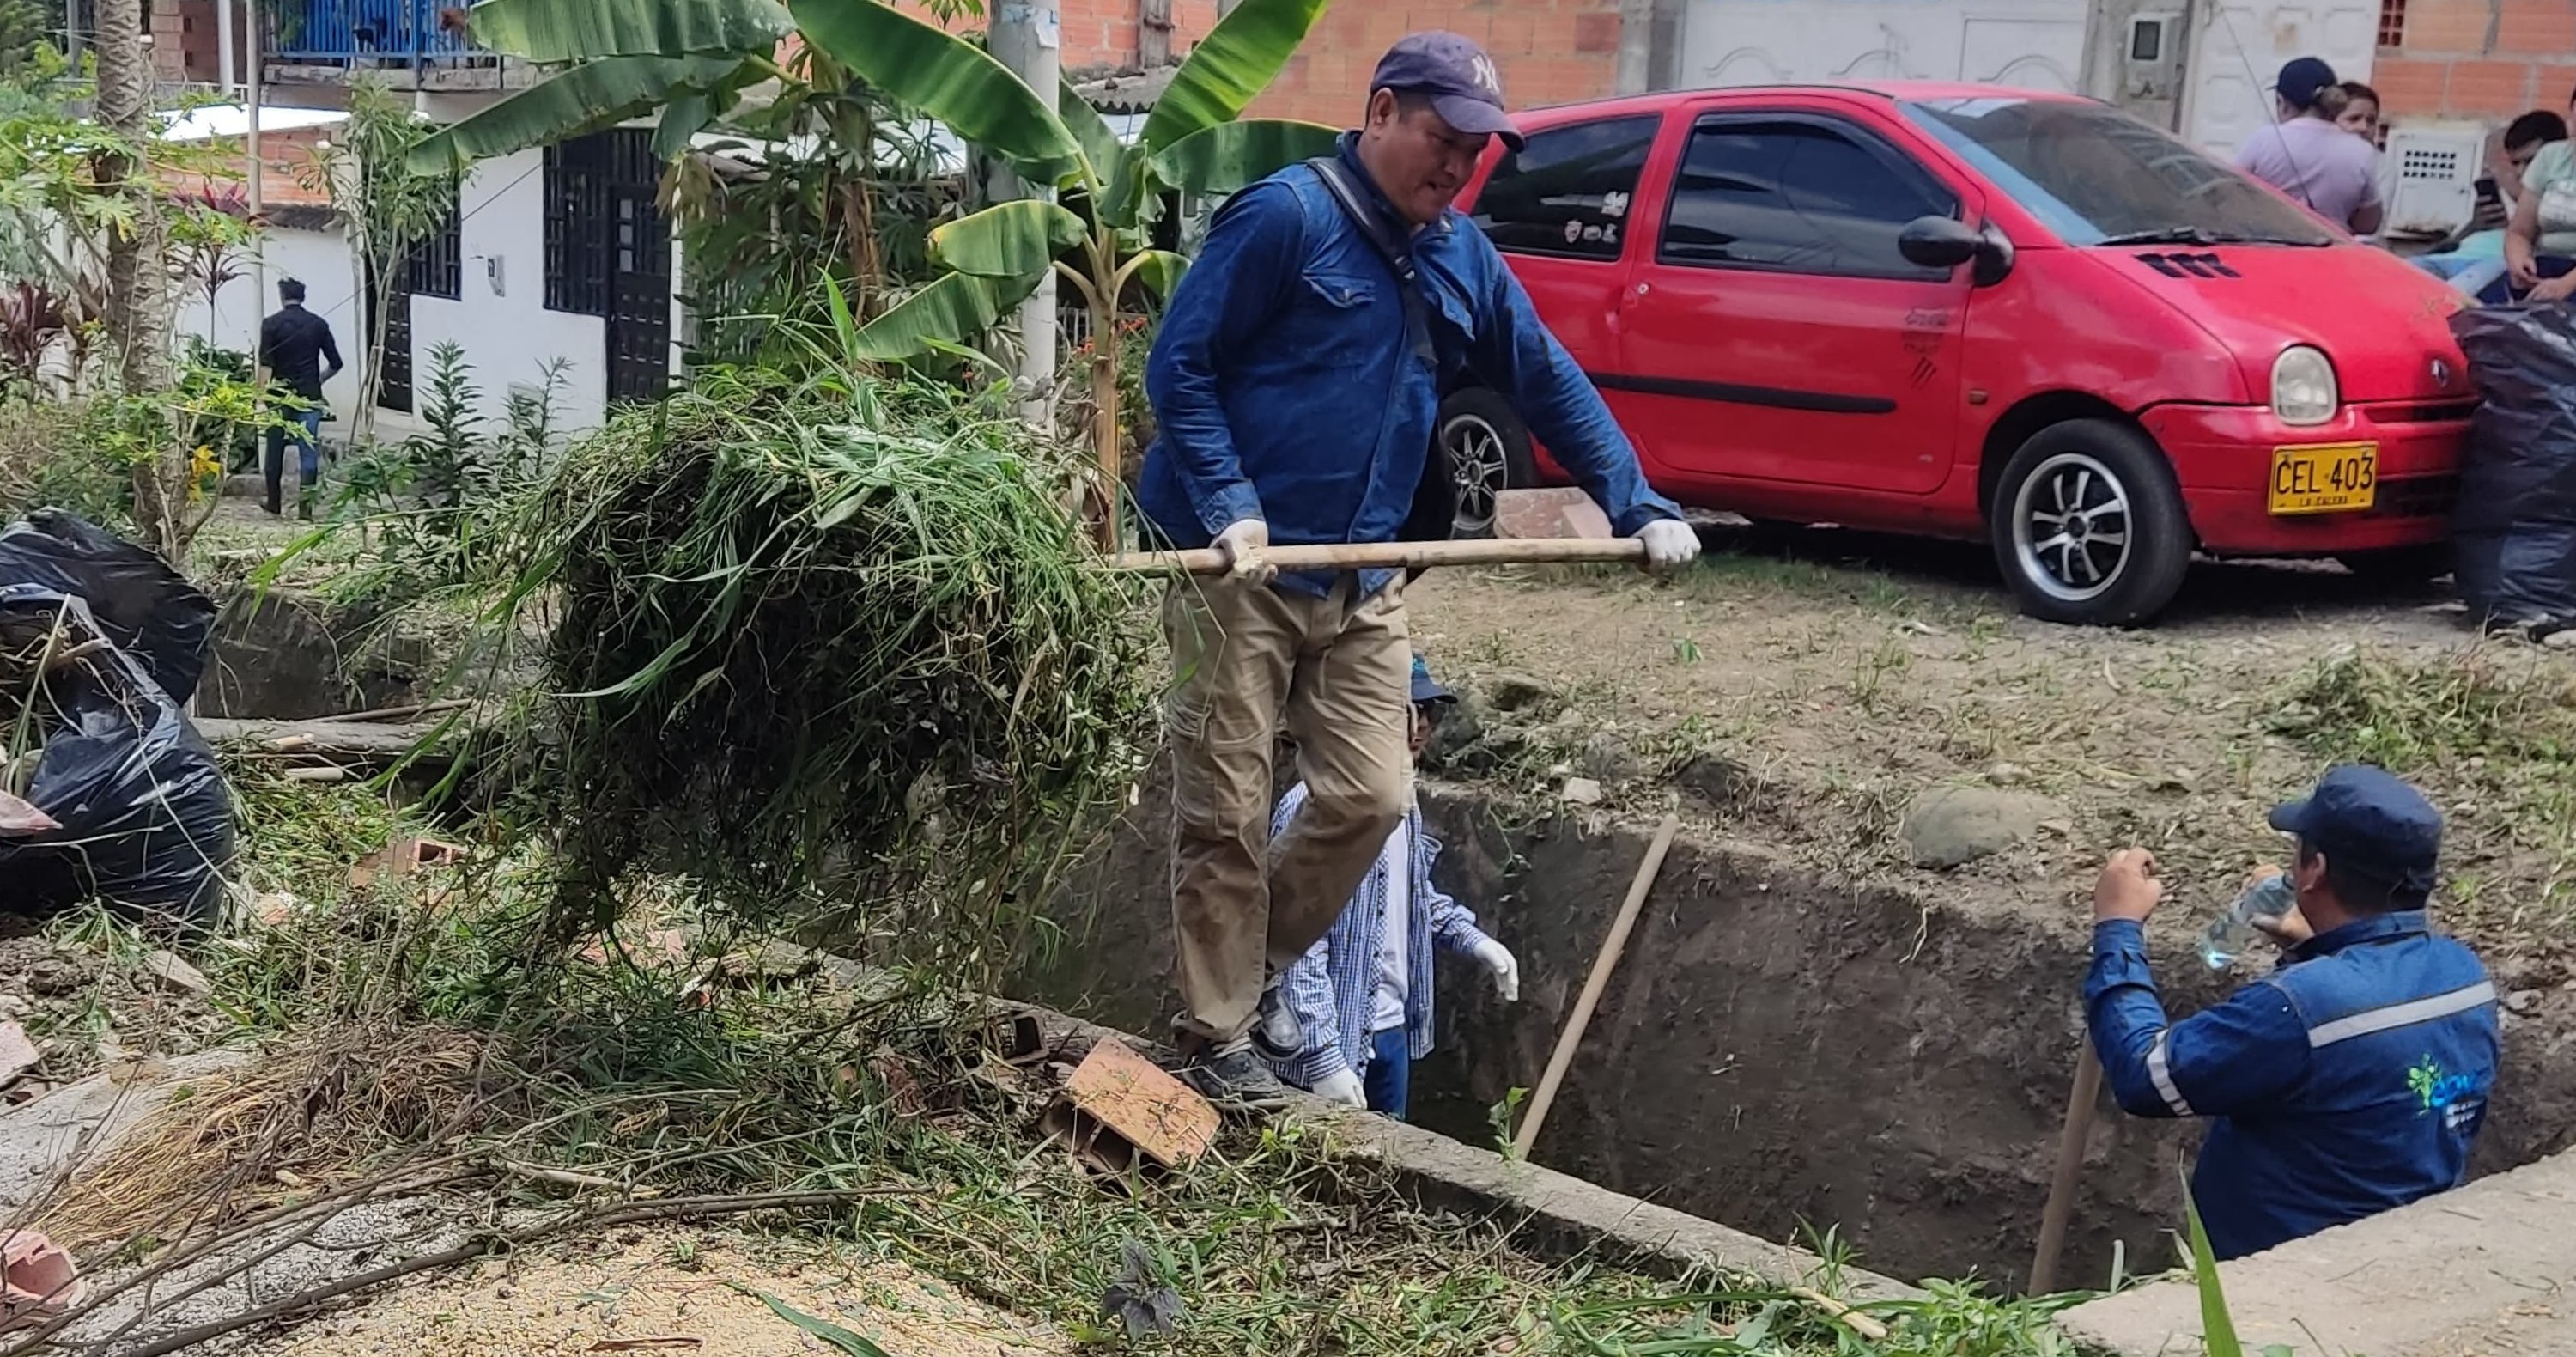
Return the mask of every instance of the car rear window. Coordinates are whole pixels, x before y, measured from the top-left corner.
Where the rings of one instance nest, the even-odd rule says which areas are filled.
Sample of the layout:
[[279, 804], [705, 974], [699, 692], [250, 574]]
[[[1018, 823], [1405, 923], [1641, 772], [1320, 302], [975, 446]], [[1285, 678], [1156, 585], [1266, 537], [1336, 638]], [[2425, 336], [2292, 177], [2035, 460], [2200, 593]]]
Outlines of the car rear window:
[[2233, 168], [2160, 130], [2107, 106], [2071, 100], [1992, 96], [1904, 102], [1904, 112], [2073, 246], [2121, 242], [2125, 237], [2169, 243], [2250, 241], [2323, 246], [2334, 238], [2323, 227]]
[[1529, 134], [1521, 151], [1504, 153], [1477, 198], [1473, 218], [1500, 251], [1599, 260], [1618, 259], [1626, 241], [1630, 207], [1661, 117], [1651, 113], [1562, 125]]

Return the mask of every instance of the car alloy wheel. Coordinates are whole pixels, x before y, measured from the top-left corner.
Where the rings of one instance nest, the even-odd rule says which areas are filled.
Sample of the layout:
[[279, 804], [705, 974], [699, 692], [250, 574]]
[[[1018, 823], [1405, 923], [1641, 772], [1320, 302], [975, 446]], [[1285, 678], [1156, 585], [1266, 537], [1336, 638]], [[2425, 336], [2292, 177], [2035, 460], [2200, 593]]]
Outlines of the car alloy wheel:
[[1453, 414], [1441, 425], [1440, 441], [1450, 460], [1457, 485], [1457, 506], [1453, 535], [1462, 538], [1484, 537], [1492, 532], [1496, 510], [1496, 495], [1509, 486], [1510, 462], [1501, 433], [1480, 414], [1462, 412]]
[[2010, 512], [2014, 547], [2026, 579], [2044, 594], [2067, 603], [2083, 603], [2099, 597], [2118, 585], [2133, 556], [2133, 519], [2129, 490], [2105, 464], [2088, 453], [2069, 451], [2052, 455], [2022, 480]]

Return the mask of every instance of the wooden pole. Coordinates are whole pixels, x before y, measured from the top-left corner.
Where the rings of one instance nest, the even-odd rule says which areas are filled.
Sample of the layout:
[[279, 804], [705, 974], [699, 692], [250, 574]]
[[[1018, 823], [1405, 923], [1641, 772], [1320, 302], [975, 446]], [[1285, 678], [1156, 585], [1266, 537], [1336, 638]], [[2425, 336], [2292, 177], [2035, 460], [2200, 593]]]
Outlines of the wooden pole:
[[[1635, 538], [1535, 538], [1458, 540], [1270, 547], [1259, 552], [1259, 559], [1284, 571], [1555, 563], [1632, 563], [1644, 560], [1644, 545]], [[1122, 553], [1106, 558], [1112, 568], [1134, 572], [1177, 572], [1197, 575], [1225, 573], [1229, 566], [1222, 550], [1208, 548], [1170, 552]]]
[[2084, 1150], [2100, 1093], [2104, 1073], [2087, 1031], [2080, 1048], [2057, 1153], [2049, 1194], [2045, 1203], [2038, 1242], [2025, 1294], [2044, 1295], [2054, 1289], [2056, 1271], [2081, 1173]]
[[[1536, 1089], [1514, 1141], [1515, 1155], [1526, 1159], [1542, 1127], [1599, 1000], [1624, 951], [1625, 944], [1679, 827], [1678, 816], [1667, 814], [1655, 834], [1606, 937]], [[1501, 545], [1484, 543], [1458, 543], [1462, 545]]]

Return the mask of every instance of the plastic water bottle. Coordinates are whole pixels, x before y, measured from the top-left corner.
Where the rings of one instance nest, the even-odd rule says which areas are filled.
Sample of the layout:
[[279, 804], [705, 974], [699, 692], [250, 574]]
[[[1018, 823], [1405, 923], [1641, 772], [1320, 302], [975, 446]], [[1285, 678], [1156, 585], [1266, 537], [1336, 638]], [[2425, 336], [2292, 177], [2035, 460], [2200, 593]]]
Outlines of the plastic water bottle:
[[2265, 940], [2266, 935], [2254, 925], [2254, 919], [2280, 919], [2296, 904], [2295, 887], [2284, 873], [2274, 872], [2248, 886], [2227, 909], [2214, 918], [2205, 930], [2199, 945], [2204, 961], [2213, 972], [2227, 969], [2233, 962]]

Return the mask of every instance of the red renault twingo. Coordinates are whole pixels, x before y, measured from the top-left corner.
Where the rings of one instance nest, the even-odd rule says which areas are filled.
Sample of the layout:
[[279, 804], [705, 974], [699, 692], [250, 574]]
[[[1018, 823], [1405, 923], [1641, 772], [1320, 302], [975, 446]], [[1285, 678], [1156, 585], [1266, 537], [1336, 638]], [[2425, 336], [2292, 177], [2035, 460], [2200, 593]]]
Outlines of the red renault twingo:
[[[2435, 571], [2475, 394], [2445, 320], [2460, 300], [2441, 282], [2331, 230], [2278, 195], [2165, 133], [2097, 102], [1993, 87], [1893, 85], [1676, 92], [1527, 112], [1521, 152], [1494, 150], [1459, 202], [1489, 234], [1633, 440], [1653, 485], [1683, 502], [1762, 518], [1987, 539], [2028, 613], [2058, 621], [2119, 625], [2151, 618], [2177, 591], [2191, 554], [2336, 557], [2361, 570]], [[1475, 528], [1484, 490], [1553, 476], [1505, 401], [1471, 385], [1448, 393], [1439, 435], [1463, 481], [1464, 526]]]

